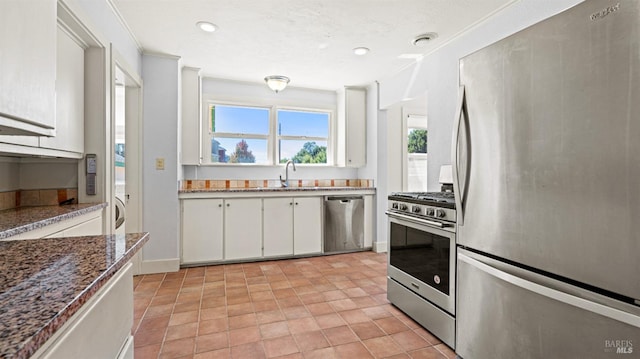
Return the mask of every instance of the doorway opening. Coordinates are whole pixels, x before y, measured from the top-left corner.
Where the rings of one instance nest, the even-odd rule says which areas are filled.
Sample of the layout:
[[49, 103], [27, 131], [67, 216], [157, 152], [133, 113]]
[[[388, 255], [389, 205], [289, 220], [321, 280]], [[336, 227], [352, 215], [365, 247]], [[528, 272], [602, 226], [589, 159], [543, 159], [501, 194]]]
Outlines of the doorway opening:
[[126, 65], [116, 59], [114, 63], [113, 112], [113, 164], [114, 168], [112, 208], [114, 212], [113, 231], [117, 234], [121, 234], [141, 231], [142, 227], [141, 219], [142, 215], [141, 167], [140, 163], [141, 155], [141, 82], [133, 72], [127, 70]]

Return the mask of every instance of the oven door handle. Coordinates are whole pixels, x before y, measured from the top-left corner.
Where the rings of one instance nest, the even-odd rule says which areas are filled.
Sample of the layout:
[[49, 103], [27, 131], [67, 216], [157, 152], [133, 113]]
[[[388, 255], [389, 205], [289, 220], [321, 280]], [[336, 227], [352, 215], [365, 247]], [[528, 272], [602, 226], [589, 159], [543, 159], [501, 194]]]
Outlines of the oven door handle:
[[423, 219], [418, 220], [413, 217], [396, 213], [388, 211], [384, 211], [386, 212], [384, 213], [393, 218], [397, 218], [411, 222], [416, 224], [432, 226], [432, 227], [441, 228], [448, 226], [447, 224], [439, 222]]

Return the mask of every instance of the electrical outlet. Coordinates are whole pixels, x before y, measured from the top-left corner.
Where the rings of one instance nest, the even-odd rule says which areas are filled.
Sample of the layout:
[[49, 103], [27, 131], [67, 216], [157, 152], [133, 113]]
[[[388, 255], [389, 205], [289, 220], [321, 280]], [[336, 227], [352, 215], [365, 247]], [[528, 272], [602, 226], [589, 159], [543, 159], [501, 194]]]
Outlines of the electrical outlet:
[[164, 170], [165, 168], [165, 159], [163, 158], [156, 158], [156, 160], [155, 164], [156, 170]]

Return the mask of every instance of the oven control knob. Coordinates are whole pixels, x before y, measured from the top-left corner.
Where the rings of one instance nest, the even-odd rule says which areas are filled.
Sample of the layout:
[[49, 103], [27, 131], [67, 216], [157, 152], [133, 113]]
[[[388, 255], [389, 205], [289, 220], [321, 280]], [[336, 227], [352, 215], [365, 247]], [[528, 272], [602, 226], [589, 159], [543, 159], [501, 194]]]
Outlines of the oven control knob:
[[434, 208], [427, 208], [426, 211], [426, 215], [430, 216], [434, 216], [435, 211]]
[[400, 205], [400, 210], [406, 211], [408, 210], [408, 206], [405, 204], [400, 204], [399, 207]]
[[392, 209], [397, 209], [399, 208], [398, 203], [392, 203]]
[[446, 215], [445, 211], [441, 209], [437, 209], [435, 212], [436, 217], [440, 218], [444, 218]]
[[415, 213], [419, 213], [421, 212], [421, 208], [418, 206], [413, 206], [412, 208], [412, 212]]

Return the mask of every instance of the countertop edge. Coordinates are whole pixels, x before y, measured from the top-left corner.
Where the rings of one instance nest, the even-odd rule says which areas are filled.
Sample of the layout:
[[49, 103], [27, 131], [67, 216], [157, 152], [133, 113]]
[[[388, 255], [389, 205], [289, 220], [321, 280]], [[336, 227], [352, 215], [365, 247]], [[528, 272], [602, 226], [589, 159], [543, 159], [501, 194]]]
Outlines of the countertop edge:
[[298, 193], [302, 192], [307, 193], [343, 192], [349, 192], [358, 191], [371, 192], [376, 193], [376, 187], [300, 187], [298, 188], [241, 188], [235, 189], [231, 188], [225, 189], [197, 189], [179, 190], [177, 195], [200, 194], [205, 194], [209, 195], [214, 194], [219, 194], [223, 195], [248, 193], [255, 194], [267, 193], [272, 194], [276, 193], [277, 194]]
[[43, 219], [19, 226], [0, 232], [0, 240], [4, 239], [37, 229], [69, 219], [92, 212], [100, 210], [107, 207], [109, 203], [104, 202], [93, 205], [66, 213]]
[[15, 353], [15, 357], [20, 358], [28, 358], [38, 351], [46, 342], [49, 339], [90, 299], [134, 256], [149, 239], [149, 232], [142, 232], [142, 237], [137, 241], [136, 245], [132, 247], [115, 263], [108, 268], [102, 273], [86, 288], [49, 321], [46, 325], [27, 342]]

